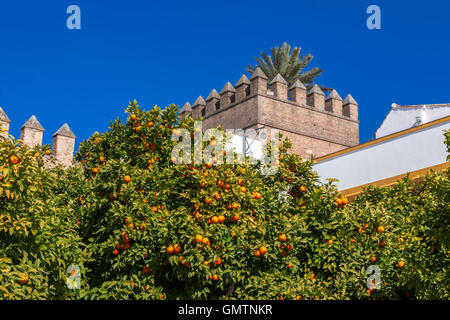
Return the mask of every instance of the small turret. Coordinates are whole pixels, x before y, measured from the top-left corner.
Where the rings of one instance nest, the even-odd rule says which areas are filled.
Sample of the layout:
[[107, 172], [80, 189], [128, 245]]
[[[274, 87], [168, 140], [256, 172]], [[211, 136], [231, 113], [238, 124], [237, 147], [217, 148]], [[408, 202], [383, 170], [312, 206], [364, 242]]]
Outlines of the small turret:
[[53, 136], [53, 154], [57, 162], [61, 164], [66, 167], [71, 165], [73, 160], [73, 156], [75, 145], [76, 136], [74, 134], [66, 122]]
[[345, 99], [343, 103], [343, 115], [348, 117], [354, 120], [358, 120], [358, 104], [353, 97], [349, 94], [348, 94]]
[[274, 93], [274, 96], [280, 99], [287, 100], [288, 86], [288, 85], [285, 79], [278, 73], [272, 80], [269, 84], [270, 88]]
[[221, 107], [225, 107], [235, 102], [235, 88], [230, 84], [232, 83], [228, 82], [227, 83], [224, 87], [220, 93], [220, 103]]
[[205, 115], [205, 110], [206, 104], [202, 96], [199, 96], [194, 103], [192, 107], [192, 116], [195, 120], [196, 119]]
[[192, 114], [192, 109], [190, 104], [188, 103], [190, 102], [186, 102], [182, 109], [181, 109], [179, 113], [181, 118], [183, 118], [183, 119], [187, 116]]
[[11, 122], [10, 120], [2, 108], [0, 106], [0, 128], [5, 131], [1, 131], [0, 133], [0, 137], [3, 137], [8, 138], [9, 128]]
[[265, 95], [267, 94], [267, 77], [261, 69], [258, 66], [250, 79], [250, 94], [254, 94]]
[[325, 104], [325, 108], [326, 110], [338, 115], [342, 115], [343, 109], [343, 100], [335, 89], [333, 89], [326, 99]]
[[42, 145], [43, 135], [44, 129], [35, 116], [33, 115], [21, 128], [21, 139], [25, 145], [27, 145], [31, 148], [32, 148], [38, 145]]
[[220, 100], [220, 96], [216, 90], [214, 89], [213, 89], [206, 99], [206, 115], [208, 115], [214, 113], [215, 111], [220, 109], [221, 105]]
[[236, 92], [236, 101], [238, 102], [243, 100], [248, 96], [250, 95], [250, 82], [244, 73], [240, 79], [235, 86]]
[[325, 104], [325, 95], [318, 85], [315, 84], [311, 90], [307, 95], [307, 97], [308, 105], [315, 108], [320, 110], [324, 110]]
[[291, 86], [289, 89], [289, 96], [290, 100], [297, 103], [298, 104], [302, 105], [306, 105], [306, 88], [303, 83], [299, 80], [297, 79]]

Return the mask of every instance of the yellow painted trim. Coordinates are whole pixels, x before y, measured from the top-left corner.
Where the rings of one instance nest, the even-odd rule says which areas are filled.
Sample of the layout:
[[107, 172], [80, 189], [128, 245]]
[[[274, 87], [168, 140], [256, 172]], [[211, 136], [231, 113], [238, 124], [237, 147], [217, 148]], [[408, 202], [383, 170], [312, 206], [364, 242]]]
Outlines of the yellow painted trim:
[[442, 118], [426, 123], [422, 125], [400, 131], [380, 138], [372, 140], [362, 144], [335, 152], [318, 158], [313, 161], [316, 163], [348, 153], [357, 150], [376, 144], [386, 141], [418, 131], [422, 130], [426, 128], [450, 121], [450, 116]]
[[354, 187], [341, 191], [342, 194], [350, 200], [352, 200], [359, 194], [363, 191], [363, 189], [371, 185], [379, 187], [386, 187], [394, 185], [401, 179], [405, 177], [408, 173], [412, 180], [417, 180], [422, 178], [431, 170], [437, 172], [441, 172], [446, 170], [450, 167], [450, 162], [446, 162], [441, 164], [432, 166], [425, 168], [406, 173], [376, 181], [355, 187]]

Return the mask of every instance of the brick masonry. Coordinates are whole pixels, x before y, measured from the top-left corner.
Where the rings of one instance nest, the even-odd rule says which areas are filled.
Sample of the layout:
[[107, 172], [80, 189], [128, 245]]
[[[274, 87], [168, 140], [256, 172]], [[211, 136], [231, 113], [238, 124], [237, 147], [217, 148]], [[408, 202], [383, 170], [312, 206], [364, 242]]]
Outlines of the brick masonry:
[[[277, 129], [292, 142], [292, 152], [299, 154], [305, 158], [317, 158], [359, 144], [358, 104], [349, 94], [343, 102], [336, 91], [332, 92], [325, 100], [325, 95], [317, 85], [308, 93], [298, 80], [289, 88], [287, 83], [278, 75], [268, 88], [267, 79], [258, 67], [250, 80], [243, 75], [237, 84], [238, 90], [236, 96], [230, 98], [230, 84], [225, 85], [227, 90], [221, 92], [221, 96], [226, 93], [226, 99], [221, 99], [220, 109], [208, 108], [204, 110], [203, 123], [203, 130], [220, 126], [226, 129], [244, 129], [262, 127]], [[190, 112], [190, 105], [183, 107], [179, 114], [183, 117], [191, 115], [195, 118], [200, 117], [204, 107], [203, 98], [199, 97]], [[224, 105], [223, 101], [231, 101], [235, 100]]]

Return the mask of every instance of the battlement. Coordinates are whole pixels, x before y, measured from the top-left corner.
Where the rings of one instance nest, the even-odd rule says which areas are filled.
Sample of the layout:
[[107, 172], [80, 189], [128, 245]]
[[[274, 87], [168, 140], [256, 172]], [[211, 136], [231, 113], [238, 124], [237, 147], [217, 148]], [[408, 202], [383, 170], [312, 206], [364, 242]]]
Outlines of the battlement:
[[308, 91], [303, 83], [298, 80], [289, 85], [285, 79], [279, 74], [270, 82], [260, 68], [257, 68], [249, 80], [244, 74], [233, 87], [229, 81], [219, 93], [213, 88], [205, 101], [200, 95], [191, 107], [188, 101], [180, 111], [180, 117], [192, 116], [194, 119], [203, 117], [203, 128], [207, 129], [220, 125], [226, 129], [266, 127], [278, 129], [293, 142], [293, 151], [302, 155], [311, 155], [311, 150], [314, 157], [318, 157], [338, 150], [357, 145], [359, 140], [358, 104], [350, 94], [343, 100], [335, 89], [327, 97], [317, 84]]
[[[53, 144], [52, 153], [56, 161], [64, 166], [69, 166], [72, 164], [76, 137], [67, 124], [66, 122], [57, 132], [53, 134]], [[35, 115], [32, 115], [28, 121], [21, 127], [21, 134], [20, 139], [23, 143], [31, 148], [42, 145], [44, 128], [39, 122]], [[0, 107], [0, 126], [4, 131], [0, 134], [0, 138], [8, 138], [11, 121], [6, 114], [4, 110]]]

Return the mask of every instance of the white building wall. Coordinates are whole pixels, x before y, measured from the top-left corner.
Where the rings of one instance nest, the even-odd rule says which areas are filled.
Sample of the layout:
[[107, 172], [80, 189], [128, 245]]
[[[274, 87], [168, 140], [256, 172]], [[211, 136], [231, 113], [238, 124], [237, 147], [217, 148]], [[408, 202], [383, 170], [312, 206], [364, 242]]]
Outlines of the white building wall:
[[343, 190], [387, 178], [439, 164], [446, 162], [447, 152], [444, 142], [443, 129], [450, 129], [450, 119], [449, 121], [429, 127], [376, 144], [375, 144], [316, 163], [313, 168], [318, 174], [324, 183], [326, 178], [336, 178], [340, 180], [336, 184], [339, 190]]
[[[393, 107], [381, 125], [376, 132], [375, 136], [378, 138], [400, 131], [422, 124], [436, 120], [450, 115], [450, 105], [443, 105], [429, 106], [423, 105], [425, 106], [409, 107]], [[416, 123], [418, 117], [420, 119], [420, 123]]]

